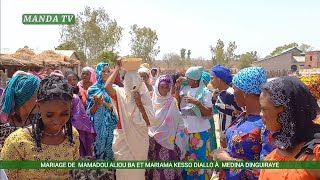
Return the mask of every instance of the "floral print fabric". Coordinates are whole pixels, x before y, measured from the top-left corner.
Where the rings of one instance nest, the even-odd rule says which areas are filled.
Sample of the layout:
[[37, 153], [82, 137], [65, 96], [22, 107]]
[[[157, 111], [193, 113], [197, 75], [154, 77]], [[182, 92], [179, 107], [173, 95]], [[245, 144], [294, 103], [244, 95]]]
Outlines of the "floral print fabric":
[[[187, 161], [204, 160], [212, 160], [211, 156], [210, 155], [210, 133], [206, 131], [195, 133], [190, 133], [189, 136], [189, 150], [187, 154], [186, 159]], [[206, 180], [210, 179], [213, 171], [210, 169], [197, 169], [191, 168], [189, 169], [185, 169], [183, 173], [184, 179], [187, 180], [195, 180], [193, 179], [202, 180]]]
[[[274, 149], [270, 143], [270, 134], [268, 130], [263, 128], [264, 125], [261, 116], [257, 115], [251, 115], [245, 116], [241, 115], [239, 119], [226, 130], [227, 146], [227, 151], [232, 158], [240, 159], [245, 160], [261, 160]], [[218, 179], [258, 179], [259, 175], [259, 169], [227, 169], [225, 170], [221, 170], [219, 174], [220, 178]]]

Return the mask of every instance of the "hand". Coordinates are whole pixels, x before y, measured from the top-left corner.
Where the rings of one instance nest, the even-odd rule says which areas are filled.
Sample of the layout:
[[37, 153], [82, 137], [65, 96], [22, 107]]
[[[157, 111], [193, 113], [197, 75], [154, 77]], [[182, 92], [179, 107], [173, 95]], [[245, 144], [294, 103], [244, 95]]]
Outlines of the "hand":
[[237, 116], [241, 114], [243, 112], [236, 110], [232, 112], [232, 116]]
[[118, 67], [120, 67], [118, 68], [122, 67], [122, 61], [124, 58], [123, 57], [119, 57], [117, 60], [117, 64], [116, 62], [117, 66]]
[[230, 153], [228, 153], [223, 149], [220, 149], [216, 150], [213, 154], [213, 159], [216, 160], [233, 160], [229, 154]]
[[99, 105], [103, 103], [104, 101], [104, 97], [102, 94], [101, 96], [93, 95], [94, 102], [99, 104]]
[[113, 108], [112, 104], [104, 102], [104, 104], [103, 102], [104, 106], [112, 111], [113, 109]]
[[180, 87], [182, 83], [183, 77], [181, 75], [176, 81], [176, 82], [175, 86], [178, 87]]
[[222, 133], [220, 133], [220, 143], [221, 147], [226, 148], [227, 146], [226, 136]]
[[135, 91], [134, 93], [133, 91], [134, 98], [137, 105], [137, 106], [141, 106], [142, 105], [141, 98], [141, 94], [140, 96], [139, 92]]
[[195, 104], [195, 105], [199, 103], [199, 102], [196, 98], [189, 96], [185, 96], [183, 97], [186, 102], [189, 103]]

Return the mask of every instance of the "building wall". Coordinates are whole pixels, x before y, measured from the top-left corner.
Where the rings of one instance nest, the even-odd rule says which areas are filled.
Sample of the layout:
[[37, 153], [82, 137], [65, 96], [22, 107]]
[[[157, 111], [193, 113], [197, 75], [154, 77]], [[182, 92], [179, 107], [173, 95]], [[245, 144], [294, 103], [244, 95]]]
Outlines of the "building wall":
[[306, 52], [305, 59], [305, 68], [312, 67], [312, 68], [319, 67], [320, 67], [320, 51], [312, 51], [310, 52]]
[[268, 71], [274, 71], [291, 70], [291, 66], [294, 65], [295, 65], [299, 68], [302, 64], [303, 65], [305, 64], [303, 63], [294, 62], [292, 58], [292, 54], [290, 53], [286, 53], [272, 58], [261, 61], [255, 62], [252, 64], [255, 66], [260, 66], [264, 68]]

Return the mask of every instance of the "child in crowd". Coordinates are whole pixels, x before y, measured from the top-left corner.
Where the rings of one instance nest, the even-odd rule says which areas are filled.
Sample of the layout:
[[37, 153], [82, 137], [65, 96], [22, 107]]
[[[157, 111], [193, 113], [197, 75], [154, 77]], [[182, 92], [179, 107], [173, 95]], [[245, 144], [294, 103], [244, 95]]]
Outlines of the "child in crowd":
[[[73, 97], [72, 88], [63, 77], [56, 75], [52, 75], [43, 79], [40, 84], [37, 94], [37, 105], [39, 112], [34, 118], [30, 127], [21, 128], [12, 133], [6, 140], [3, 148], [1, 152], [1, 159], [4, 160], [79, 160], [79, 135], [76, 129], [72, 127], [71, 118], [71, 104]], [[45, 169], [41, 170], [33, 169], [8, 169], [6, 172], [9, 179], [37, 179], [40, 177], [49, 177], [53, 179], [69, 179], [69, 170], [65, 169]]]

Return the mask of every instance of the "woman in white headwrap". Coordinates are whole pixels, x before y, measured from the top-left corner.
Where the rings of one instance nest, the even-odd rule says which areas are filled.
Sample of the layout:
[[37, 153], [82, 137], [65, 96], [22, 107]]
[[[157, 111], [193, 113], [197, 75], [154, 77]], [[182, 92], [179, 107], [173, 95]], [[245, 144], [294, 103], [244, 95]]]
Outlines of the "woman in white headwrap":
[[149, 92], [150, 92], [151, 96], [152, 96], [153, 91], [152, 80], [151, 75], [151, 71], [147, 68], [142, 66], [142, 68], [141, 66], [138, 70], [138, 72], [140, 76], [144, 81]]
[[[112, 74], [107, 81], [105, 87], [107, 92], [112, 99], [113, 103], [116, 107], [115, 109], [118, 117], [118, 125], [114, 132], [114, 137], [113, 148], [115, 160], [147, 160], [149, 144], [148, 126], [153, 125], [154, 119], [154, 111], [153, 111], [151, 98], [148, 90], [145, 84], [136, 71], [128, 71], [125, 76], [124, 81], [124, 87], [114, 87], [113, 84], [121, 67], [121, 61], [118, 61], [118, 64]], [[130, 179], [135, 180], [145, 179], [145, 169], [122, 169], [116, 171], [116, 176], [118, 180]]]

